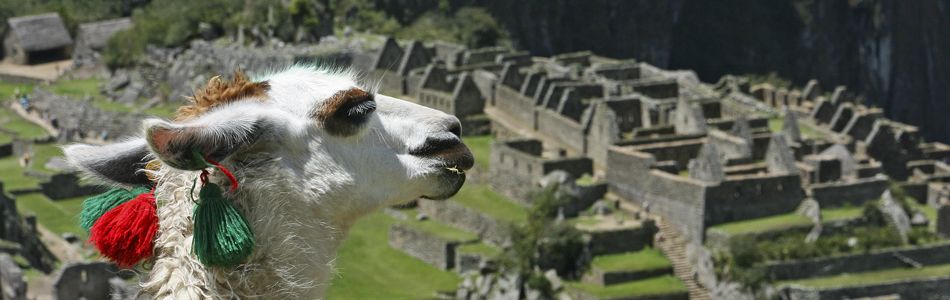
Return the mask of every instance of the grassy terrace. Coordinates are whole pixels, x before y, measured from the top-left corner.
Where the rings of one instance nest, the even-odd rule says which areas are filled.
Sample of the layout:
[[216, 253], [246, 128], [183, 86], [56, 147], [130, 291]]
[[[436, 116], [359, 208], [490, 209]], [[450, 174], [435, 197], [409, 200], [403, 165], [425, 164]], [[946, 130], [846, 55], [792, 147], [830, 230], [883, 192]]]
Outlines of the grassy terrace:
[[341, 247], [336, 261], [339, 274], [333, 281], [328, 292], [327, 299], [426, 299], [433, 298], [434, 292], [442, 290], [454, 290], [461, 280], [454, 273], [440, 270], [388, 246], [388, 228], [398, 221], [382, 213], [375, 213], [361, 219], [355, 224]]
[[[811, 221], [805, 217], [794, 212], [785, 214], [755, 219], [717, 225], [710, 228], [724, 232], [733, 235], [755, 233], [774, 231], [799, 226], [807, 226], [811, 224]], [[842, 220], [860, 217], [862, 213], [862, 208], [858, 207], [841, 207], [843, 208], [825, 209], [822, 210], [822, 216], [823, 222]]]
[[412, 228], [427, 232], [435, 235], [446, 240], [457, 241], [471, 241], [479, 238], [476, 234], [457, 229], [449, 225], [429, 219], [430, 220], [419, 221], [415, 219], [415, 211], [409, 213], [410, 218], [404, 221], [399, 221], [398, 224], [403, 224]]
[[849, 286], [883, 283], [903, 280], [925, 278], [943, 276], [950, 276], [950, 264], [930, 266], [920, 268], [892, 269], [879, 271], [838, 275], [827, 277], [811, 278], [807, 279], [781, 282], [780, 284], [798, 284], [809, 287], [818, 288]]
[[4, 105], [0, 110], [0, 127], [7, 131], [11, 131], [17, 135], [20, 139], [29, 139], [45, 137], [50, 134], [46, 130], [39, 126], [22, 118]]
[[39, 193], [30, 193], [32, 194], [21, 195], [16, 197], [17, 208], [23, 214], [36, 214], [38, 222], [44, 227], [56, 233], [60, 234], [68, 232], [73, 233], [82, 238], [86, 237], [87, 233], [79, 227], [78, 215], [81, 209], [81, 203], [87, 197], [79, 197], [54, 201]]
[[469, 147], [473, 154], [476, 162], [476, 166], [485, 171], [487, 171], [490, 162], [490, 158], [492, 138], [489, 134], [484, 136], [467, 136], [463, 137], [464, 143]]
[[3, 182], [4, 191], [29, 188], [38, 186], [40, 181], [36, 178], [24, 175], [24, 171], [20, 166], [16, 157], [10, 156], [4, 158], [0, 158], [0, 182]]
[[462, 245], [457, 248], [457, 253], [465, 253], [481, 255], [485, 257], [497, 257], [501, 255], [503, 251], [496, 247], [487, 244], [483, 242], [479, 242], [477, 243], [473, 243]]
[[591, 266], [606, 271], [628, 271], [651, 270], [670, 267], [670, 262], [659, 250], [648, 247], [640, 251], [609, 255], [597, 256], [591, 261]]
[[33, 153], [32, 164], [31, 168], [34, 170], [43, 171], [49, 173], [53, 173], [52, 170], [47, 169], [45, 165], [49, 162], [50, 159], [56, 156], [63, 156], [63, 152], [59, 145], [53, 144], [32, 144]]
[[665, 275], [636, 281], [606, 286], [602, 286], [594, 284], [575, 282], [567, 282], [568, 287], [580, 290], [588, 293], [599, 298], [629, 297], [636, 296], [665, 294], [677, 292], [685, 292], [686, 288], [681, 281], [671, 275]]
[[[807, 138], [818, 139], [822, 138], [826, 135], [824, 133], [810, 126], [803, 124], [799, 121], [799, 129], [801, 134], [803, 138]], [[772, 132], [779, 132], [782, 130], [784, 123], [784, 118], [781, 116], [780, 116], [769, 119], [768, 124], [769, 127]]]
[[526, 221], [527, 217], [527, 208], [521, 206], [513, 202], [505, 197], [494, 192], [486, 185], [466, 183], [456, 195], [452, 197], [449, 201], [454, 201], [460, 204], [487, 214], [497, 219], [517, 223], [522, 223]]

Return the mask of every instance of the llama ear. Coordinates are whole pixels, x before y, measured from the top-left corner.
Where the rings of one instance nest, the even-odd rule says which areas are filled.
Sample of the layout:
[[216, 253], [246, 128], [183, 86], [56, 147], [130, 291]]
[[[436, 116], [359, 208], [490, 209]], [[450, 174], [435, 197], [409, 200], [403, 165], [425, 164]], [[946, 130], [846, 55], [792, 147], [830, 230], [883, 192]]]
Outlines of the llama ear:
[[195, 161], [194, 156], [195, 151], [204, 156], [218, 161], [222, 161], [239, 150], [244, 146], [252, 144], [260, 137], [262, 131], [261, 122], [248, 116], [233, 118], [201, 118], [185, 124], [177, 124], [157, 119], [145, 120], [146, 141], [152, 152], [164, 163], [175, 168], [185, 170], [199, 170], [207, 167], [203, 162]]
[[144, 139], [138, 138], [122, 142], [108, 145], [96, 146], [81, 144], [70, 145], [63, 148], [64, 154], [69, 162], [89, 176], [104, 181], [124, 185], [142, 185], [150, 183], [146, 175], [143, 171], [148, 159], [148, 149]]

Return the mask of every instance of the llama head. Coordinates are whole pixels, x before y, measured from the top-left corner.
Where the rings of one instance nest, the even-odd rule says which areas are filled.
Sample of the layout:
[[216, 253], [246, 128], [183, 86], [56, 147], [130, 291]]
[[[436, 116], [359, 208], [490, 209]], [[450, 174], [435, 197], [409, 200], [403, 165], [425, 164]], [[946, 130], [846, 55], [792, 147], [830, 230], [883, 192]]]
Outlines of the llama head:
[[328, 205], [349, 207], [349, 214], [365, 212], [377, 207], [404, 203], [416, 198], [445, 199], [457, 192], [465, 178], [463, 171], [473, 167], [473, 154], [460, 142], [460, 121], [453, 116], [405, 101], [378, 94], [359, 83], [353, 73], [345, 70], [328, 70], [298, 66], [251, 81], [237, 73], [232, 80], [212, 79], [206, 87], [197, 91], [191, 105], [180, 108], [175, 122], [149, 118], [144, 122], [143, 137], [105, 146], [73, 145], [65, 148], [67, 158], [86, 173], [108, 182], [131, 185], [144, 184], [149, 181], [142, 170], [146, 162], [155, 159], [168, 166], [183, 170], [198, 170], [206, 167], [193, 159], [196, 152], [231, 166], [241, 174], [241, 189], [256, 189], [262, 193], [285, 190], [290, 192], [275, 200], [300, 202], [296, 207], [311, 205], [315, 209]]

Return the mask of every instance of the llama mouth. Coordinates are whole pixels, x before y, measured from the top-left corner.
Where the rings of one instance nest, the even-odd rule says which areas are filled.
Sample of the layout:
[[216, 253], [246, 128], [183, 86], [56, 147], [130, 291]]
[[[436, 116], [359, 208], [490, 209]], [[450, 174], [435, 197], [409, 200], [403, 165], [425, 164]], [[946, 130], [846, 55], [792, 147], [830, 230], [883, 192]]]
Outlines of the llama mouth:
[[456, 138], [450, 139], [431, 139], [427, 140], [426, 144], [419, 148], [411, 150], [409, 154], [417, 156], [436, 159], [440, 161], [441, 167], [448, 171], [455, 173], [463, 173], [474, 166], [474, 158], [471, 152], [461, 141]]
[[446, 168], [439, 173], [438, 178], [438, 184], [439, 190], [435, 193], [431, 195], [424, 195], [420, 198], [432, 200], [445, 200], [455, 195], [462, 187], [466, 179], [466, 174], [462, 170]]

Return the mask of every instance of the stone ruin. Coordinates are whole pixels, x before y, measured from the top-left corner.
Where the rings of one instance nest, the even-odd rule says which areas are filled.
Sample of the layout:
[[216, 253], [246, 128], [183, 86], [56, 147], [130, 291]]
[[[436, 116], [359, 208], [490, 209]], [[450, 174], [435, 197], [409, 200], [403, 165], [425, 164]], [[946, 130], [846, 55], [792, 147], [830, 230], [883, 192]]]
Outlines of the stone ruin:
[[[803, 203], [811, 205], [803, 210], [811, 221], [809, 239], [814, 242], [823, 232], [820, 210], [861, 204], [878, 199], [888, 188], [889, 180], [897, 180], [918, 199], [940, 199], [928, 202], [947, 203], [950, 193], [939, 194], [950, 171], [945, 162], [950, 156], [950, 147], [939, 143], [922, 143], [915, 127], [884, 119], [879, 108], [862, 106], [860, 97], [840, 86], [824, 97], [818, 80], [809, 81], [804, 88], [776, 88], [767, 84], [752, 85], [745, 77], [727, 76], [712, 86], [701, 82], [689, 71], [666, 71], [642, 62], [612, 60], [584, 52], [526, 59], [523, 54], [500, 48], [471, 49], [412, 43], [405, 47], [389, 39], [375, 61], [375, 73], [385, 74], [381, 89], [431, 107], [447, 107], [445, 101], [426, 96], [428, 90], [447, 92], [457, 74], [470, 74], [482, 97], [478, 100], [454, 100], [456, 104], [467, 101], [484, 105], [483, 110], [472, 114], [488, 117], [495, 138], [488, 178], [495, 190], [523, 202], [526, 188], [535, 186], [557, 164], [564, 179], [588, 173], [607, 183], [609, 192], [670, 222], [694, 248], [706, 240], [706, 228], [727, 223], [792, 213]], [[435, 219], [477, 232], [488, 238], [501, 232], [477, 218], [463, 217], [467, 212], [451, 202], [437, 205], [423, 201], [420, 208]], [[898, 224], [927, 222], [923, 214], [906, 212]], [[709, 287], [734, 296], [732, 285], [724, 283]], [[407, 59], [411, 56], [428, 57], [429, 61]], [[412, 71], [404, 72], [410, 62], [417, 62]]]

